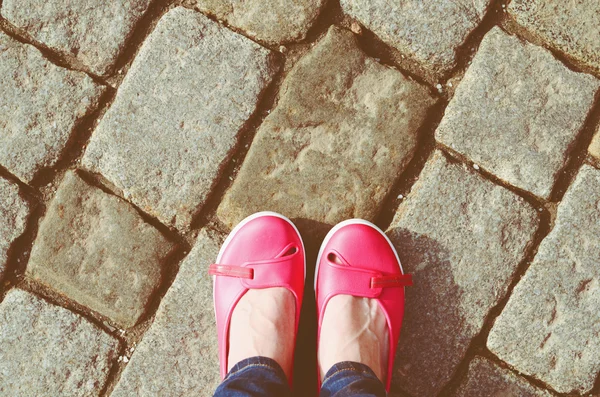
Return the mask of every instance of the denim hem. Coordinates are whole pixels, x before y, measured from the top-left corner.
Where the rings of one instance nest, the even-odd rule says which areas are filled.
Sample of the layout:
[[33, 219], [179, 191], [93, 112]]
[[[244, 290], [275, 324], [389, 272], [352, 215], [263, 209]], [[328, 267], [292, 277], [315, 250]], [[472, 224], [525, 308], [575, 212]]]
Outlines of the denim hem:
[[335, 364], [331, 367], [326, 374], [322, 382], [322, 388], [329, 381], [335, 377], [345, 372], [355, 372], [359, 373], [363, 375], [367, 378], [371, 378], [379, 381], [379, 380], [371, 368], [364, 364], [356, 362], [346, 361]]
[[258, 356], [244, 359], [234, 365], [228, 373], [224, 379], [225, 380], [239, 373], [251, 368], [255, 368], [260, 367], [269, 369], [275, 372], [276, 376], [283, 379], [286, 379], [286, 375], [280, 365], [274, 360], [270, 358], [262, 356]]

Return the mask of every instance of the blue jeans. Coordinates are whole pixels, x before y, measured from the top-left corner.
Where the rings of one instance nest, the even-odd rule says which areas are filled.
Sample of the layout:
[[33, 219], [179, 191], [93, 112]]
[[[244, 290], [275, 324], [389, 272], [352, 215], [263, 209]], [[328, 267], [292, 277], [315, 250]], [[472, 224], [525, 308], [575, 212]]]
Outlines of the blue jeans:
[[[254, 357], [240, 361], [232, 368], [215, 392], [214, 397], [290, 397], [292, 394], [285, 375], [282, 369], [274, 360], [264, 357]], [[322, 383], [320, 397], [386, 397], [386, 392], [384, 386], [369, 367], [363, 364], [352, 362], [340, 362], [332, 367], [327, 373]]]

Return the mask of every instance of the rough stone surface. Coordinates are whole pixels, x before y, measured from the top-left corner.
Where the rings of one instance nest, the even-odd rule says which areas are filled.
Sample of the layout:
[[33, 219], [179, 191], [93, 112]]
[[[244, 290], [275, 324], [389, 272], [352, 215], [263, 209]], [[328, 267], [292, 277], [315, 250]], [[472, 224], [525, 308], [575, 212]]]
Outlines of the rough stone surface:
[[12, 243], [24, 232], [28, 215], [30, 209], [28, 204], [19, 194], [19, 189], [17, 185], [6, 180], [0, 177], [0, 278], [3, 275], [8, 257], [7, 255]]
[[158, 284], [161, 276], [161, 263], [173, 247], [155, 228], [144, 222], [135, 209], [122, 200], [89, 185], [73, 172], [68, 172], [61, 184], [40, 225], [37, 238], [32, 249], [27, 270], [27, 274], [126, 327], [133, 326], [142, 313], [151, 294]]
[[111, 366], [117, 357], [118, 341], [81, 317], [62, 308], [53, 305], [24, 291], [13, 289], [6, 295], [0, 307], [0, 393], [4, 396], [98, 396], [106, 381]]
[[277, 211], [293, 218], [300, 218], [332, 224], [351, 217], [373, 218], [396, 178], [404, 169], [412, 157], [417, 141], [417, 131], [426, 116], [428, 107], [434, 103], [426, 88], [407, 78], [399, 72], [384, 66], [367, 57], [358, 47], [352, 33], [333, 27], [321, 41], [291, 70], [283, 84], [278, 105], [262, 124], [235, 181], [218, 210], [218, 217], [231, 227], [247, 215], [265, 209]]
[[40, 169], [53, 166], [63, 151], [77, 121], [97, 106], [97, 100], [103, 89], [83, 73], [70, 71], [54, 65], [45, 59], [35, 47], [20, 43], [0, 32], [0, 164], [25, 182], [29, 182]]
[[502, 368], [485, 358], [477, 356], [469, 366], [469, 371], [466, 379], [459, 388], [456, 395], [458, 397], [479, 397], [483, 396], [506, 397], [550, 397], [553, 395], [548, 392], [532, 385], [524, 379], [516, 375], [509, 370]]
[[393, 380], [396, 385], [413, 395], [424, 396], [437, 395], [453, 374], [464, 355], [472, 338], [479, 333], [489, 311], [503, 296], [537, 229], [539, 222], [536, 210], [521, 198], [508, 190], [484, 179], [464, 165], [450, 163], [439, 150], [427, 163], [411, 192], [400, 206], [387, 232], [397, 249], [406, 272], [413, 274], [416, 287], [407, 289], [407, 301], [406, 312], [396, 360]]
[[304, 39], [306, 34], [317, 18], [325, 0], [249, 0], [242, 1], [238, 0], [196, 0], [196, 5], [200, 10], [214, 15], [221, 20], [225, 21], [230, 25], [242, 30], [252, 37], [273, 44], [280, 44]]
[[147, 9], [152, 0], [112, 0], [108, 2], [97, 0], [53, 0], [42, 2], [31, 0], [3, 0], [0, 13], [13, 24], [24, 30], [35, 39], [50, 47], [76, 57], [96, 74], [102, 75], [110, 72], [127, 39], [132, 33], [137, 22]]
[[541, 244], [532, 264], [513, 292], [505, 308], [492, 328], [487, 343], [489, 349], [520, 372], [533, 376], [545, 382], [559, 392], [568, 393], [572, 391], [586, 392], [591, 389], [600, 370], [600, 312], [600, 243], [600, 170], [584, 165], [559, 206], [554, 228]]
[[220, 381], [216, 327], [214, 321], [212, 294], [212, 281], [208, 273], [208, 267], [216, 258], [222, 241], [221, 237], [203, 229], [194, 247], [182, 264], [176, 279], [162, 301], [154, 322], [135, 351], [111, 397], [142, 396], [147, 395], [205, 397], [211, 396]]
[[259, 96], [276, 71], [270, 51], [210, 20], [198, 12], [182, 8], [176, 8], [165, 15], [145, 42], [118, 91], [115, 101], [94, 133], [83, 160], [85, 166], [102, 174], [123, 191], [124, 196], [146, 211], [167, 224], [182, 228], [188, 227], [193, 216], [204, 202], [236, 140], [238, 133], [255, 109]]
[[487, 0], [460, 1], [434, 0], [425, 1], [419, 0], [401, 0], [397, 1], [379, 0], [341, 0], [342, 9], [346, 13], [359, 21], [386, 43], [418, 61], [425, 68], [440, 73], [447, 72], [456, 65], [456, 49], [464, 42], [467, 37], [480, 23], [491, 1]]
[[585, 65], [600, 73], [600, 2], [594, 1], [535, 0], [512, 0], [508, 7], [509, 15], [520, 25], [549, 46], [570, 56]]
[[600, 125], [595, 135], [589, 148], [589, 153], [599, 161], [600, 161]]
[[484, 38], [474, 59], [445, 111], [445, 115], [436, 132], [437, 140], [466, 156], [500, 178], [513, 185], [543, 198], [550, 196], [557, 174], [566, 164], [569, 149], [581, 128], [594, 101], [594, 95], [600, 84], [600, 80], [588, 75], [572, 72], [554, 58], [550, 52], [503, 33], [499, 28], [493, 28]]

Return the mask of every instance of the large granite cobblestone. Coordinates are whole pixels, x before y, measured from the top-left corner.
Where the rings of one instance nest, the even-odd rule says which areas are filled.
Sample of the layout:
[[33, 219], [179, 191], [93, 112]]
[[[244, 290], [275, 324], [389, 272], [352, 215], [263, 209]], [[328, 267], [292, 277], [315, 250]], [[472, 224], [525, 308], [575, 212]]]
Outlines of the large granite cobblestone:
[[351, 217], [374, 218], [398, 175], [405, 169], [416, 148], [418, 130], [426, 117], [428, 108], [435, 102], [426, 88], [395, 70], [378, 63], [360, 50], [351, 32], [332, 27], [320, 42], [293, 67], [282, 84], [279, 101], [276, 107], [261, 125], [236, 179], [218, 209], [218, 217], [231, 227], [252, 213], [267, 209], [279, 212], [291, 218], [300, 218], [323, 223], [332, 224]]
[[227, 29], [196, 11], [178, 7], [164, 15], [141, 49], [119, 89], [114, 102], [94, 132], [83, 159], [84, 166], [95, 172], [99, 172], [121, 190], [126, 198], [164, 223], [182, 229], [189, 227], [193, 217], [205, 202], [237, 140], [238, 133], [255, 110], [260, 96], [276, 72], [275, 61], [271, 52], [248, 39]]
[[111, 397], [146, 396], [208, 397], [212, 395], [220, 380], [216, 328], [213, 310], [212, 291], [212, 281], [208, 273], [208, 267], [217, 257], [223, 238], [205, 229], [200, 232], [195, 245], [182, 264], [176, 279], [162, 301], [153, 324], [137, 347]]
[[50, 0], [41, 2], [33, 0], [3, 0], [0, 12], [6, 19], [19, 28], [24, 30], [35, 39], [52, 48], [75, 57], [97, 74], [102, 75], [112, 72], [115, 62], [125, 46], [127, 40], [131, 35], [138, 21], [147, 10], [152, 0], [113, 0], [109, 1], [95, 0]]
[[246, 0], [242, 1], [236, 0], [194, 0], [198, 10], [214, 15], [221, 20], [226, 21], [229, 25], [242, 30], [251, 37], [273, 44], [279, 44], [303, 40], [316, 20], [326, 0]]
[[81, 317], [65, 309], [51, 304], [29, 293], [16, 289], [9, 291], [0, 305], [0, 394], [4, 396], [90, 396], [99, 396], [106, 382], [111, 366], [115, 364], [118, 347], [118, 341]]
[[508, 35], [496, 27], [485, 36], [472, 63], [458, 87], [435, 134], [437, 140], [467, 157], [491, 173], [511, 184], [545, 199], [549, 198], [559, 172], [567, 163], [569, 154], [594, 102], [595, 93], [600, 86], [600, 80], [588, 75], [571, 71], [554, 57], [549, 51], [521, 41], [516, 37]]
[[405, 271], [413, 274], [415, 286], [406, 289], [406, 309], [402, 332], [397, 353], [393, 380], [395, 385], [415, 396], [436, 396], [448, 382], [463, 358], [473, 337], [479, 333], [490, 310], [504, 295], [536, 232], [539, 222], [537, 211], [523, 199], [510, 191], [487, 180], [464, 165], [451, 162], [437, 150], [426, 164], [411, 192], [399, 207], [387, 233], [397, 249]]
[[456, 66], [456, 51], [464, 43], [468, 36], [481, 22], [491, 2], [490, 0], [459, 1], [437, 0], [400, 0], [396, 1], [378, 0], [340, 0], [343, 11], [363, 24], [383, 41], [389, 45], [398, 49], [401, 53], [414, 59], [424, 68], [430, 72], [437, 75], [446, 73]]
[[160, 282], [163, 262], [173, 247], [172, 243], [166, 240], [158, 230], [146, 223], [133, 207], [119, 198], [108, 194], [87, 184], [75, 172], [67, 172], [39, 227], [38, 235], [31, 252], [27, 269], [27, 275], [55, 289], [80, 303], [110, 318], [123, 327], [132, 327], [144, 311], [150, 296]]
[[600, 74], [600, 2], [596, 1], [533, 0], [512, 0], [506, 10], [515, 22], [523, 27], [532, 35], [550, 47], [562, 52]]
[[552, 397], [551, 393], [532, 385], [526, 380], [518, 376], [509, 370], [500, 367], [496, 364], [485, 358], [478, 356], [473, 359], [469, 366], [467, 377], [460, 386], [455, 397], [480, 397], [485, 396], [508, 397]]
[[30, 210], [29, 204], [20, 196], [18, 185], [0, 177], [0, 278], [2, 277], [6, 267], [8, 258], [8, 252], [14, 242], [25, 230], [27, 220]]
[[505, 308], [496, 321], [490, 333], [487, 343], [488, 348], [500, 358], [521, 372], [540, 379], [561, 393], [586, 393], [592, 388], [600, 370], [600, 259], [600, 170], [584, 164], [559, 206], [554, 228], [542, 242], [532, 264], [515, 288]]
[[84, 73], [71, 71], [57, 66], [45, 59], [39, 51], [31, 45], [20, 43], [0, 31], [0, 164], [24, 182], [29, 183], [40, 170], [54, 166], [62, 154], [78, 121], [97, 107], [100, 94], [104, 91], [104, 87], [97, 85]]

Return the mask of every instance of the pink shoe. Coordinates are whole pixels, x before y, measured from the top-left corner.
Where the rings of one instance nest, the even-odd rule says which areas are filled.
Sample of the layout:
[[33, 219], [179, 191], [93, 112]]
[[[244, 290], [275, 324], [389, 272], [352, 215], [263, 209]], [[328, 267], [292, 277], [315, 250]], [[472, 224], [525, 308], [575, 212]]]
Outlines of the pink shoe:
[[[320, 248], [315, 275], [315, 289], [317, 306], [318, 326], [317, 342], [319, 341], [324, 312], [328, 301], [334, 296], [342, 294], [376, 299], [385, 315], [389, 329], [389, 356], [385, 383], [387, 392], [390, 390], [393, 364], [404, 313], [404, 287], [412, 284], [411, 275], [404, 275], [398, 256], [391, 242], [379, 228], [371, 223], [360, 219], [351, 219], [338, 224], [328, 233]], [[344, 265], [336, 264], [335, 259]]]
[[[235, 227], [229, 235], [221, 248], [215, 264], [209, 266], [209, 274], [213, 276], [213, 297], [217, 327], [221, 378], [227, 375], [228, 342], [229, 328], [232, 312], [243, 295], [250, 289], [261, 289], [273, 287], [284, 287], [291, 291], [296, 300], [296, 331], [294, 337], [294, 344], [297, 333], [305, 279], [305, 253], [303, 243], [299, 232], [290, 220], [279, 214], [271, 212], [260, 212], [246, 218]], [[293, 379], [289, 379], [290, 387]]]

